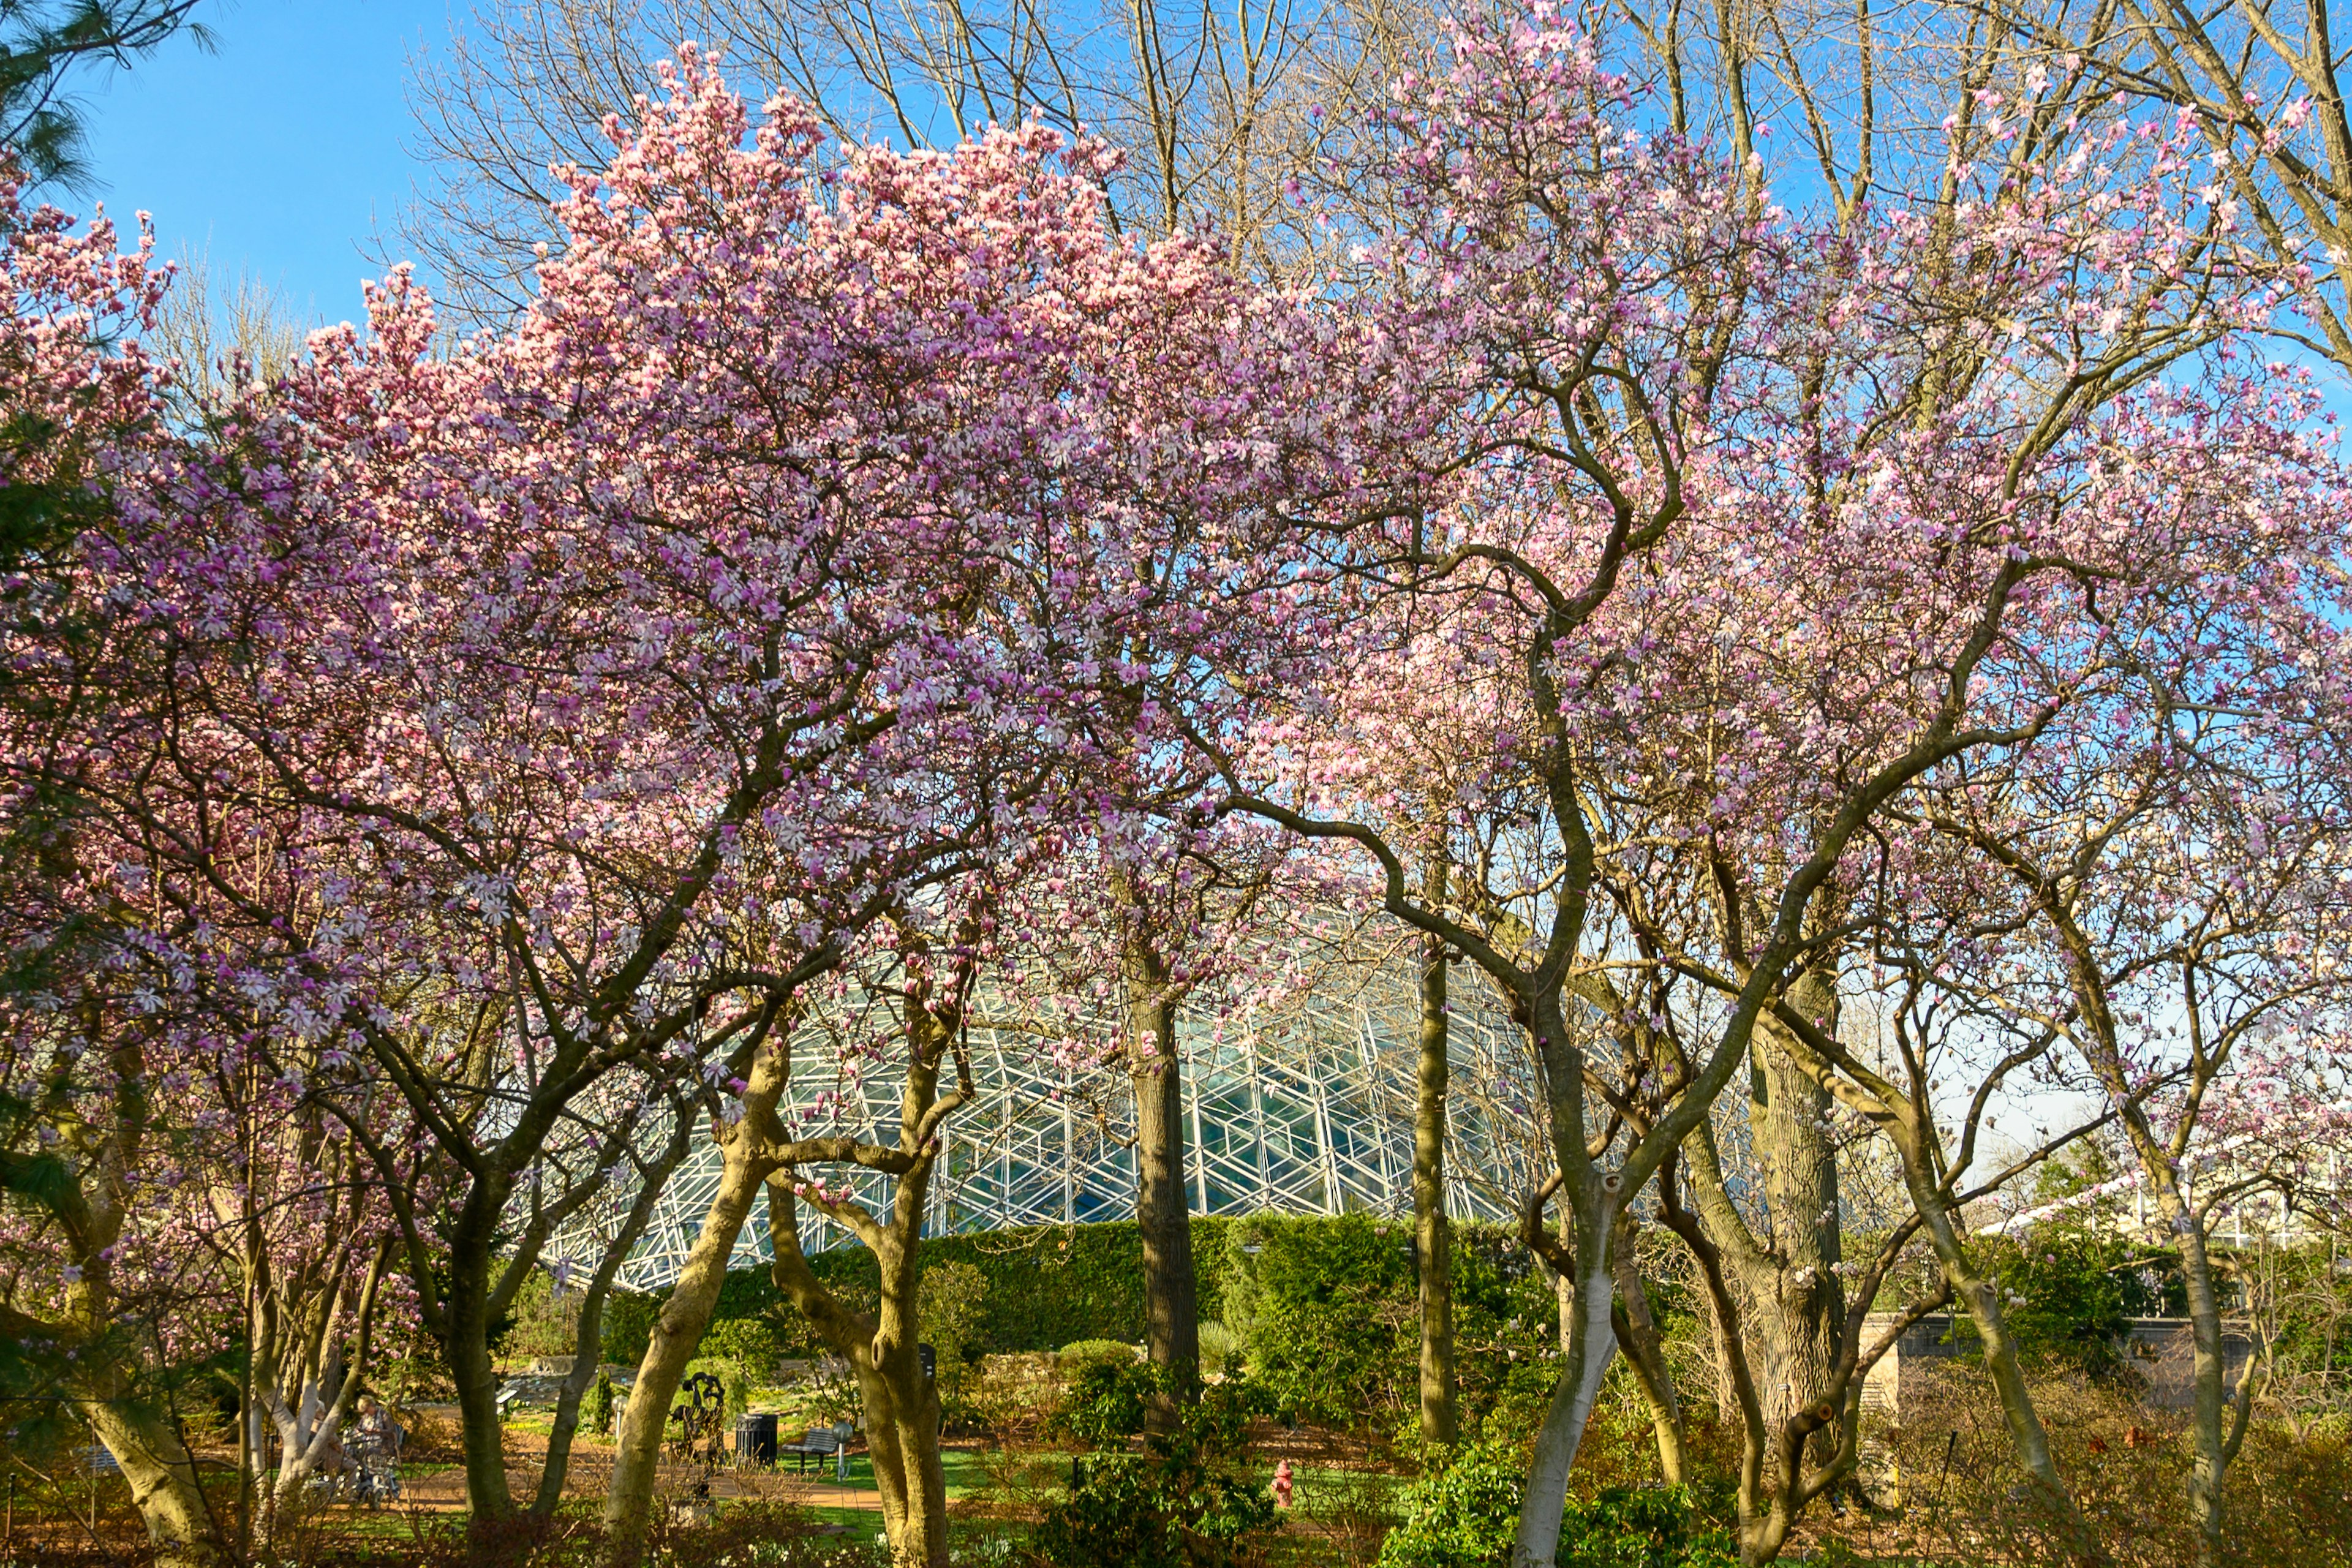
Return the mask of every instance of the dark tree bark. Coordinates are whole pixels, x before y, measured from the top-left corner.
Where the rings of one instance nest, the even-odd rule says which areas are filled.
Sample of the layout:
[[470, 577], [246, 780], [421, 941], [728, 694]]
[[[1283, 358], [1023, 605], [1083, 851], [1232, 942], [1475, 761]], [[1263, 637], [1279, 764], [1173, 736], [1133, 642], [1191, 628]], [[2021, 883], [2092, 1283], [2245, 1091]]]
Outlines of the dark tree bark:
[[1139, 932], [1129, 937], [1123, 966], [1129, 1070], [1137, 1113], [1138, 1218], [1143, 1253], [1149, 1352], [1152, 1361], [1171, 1373], [1180, 1392], [1197, 1385], [1200, 1359], [1196, 1283], [1189, 1223], [1182, 1080], [1176, 1040], [1177, 1003], [1171, 992], [1166, 963]]
[[[1444, 1160], [1449, 1072], [1448, 945], [1440, 937], [1423, 936], [1412, 1179], [1421, 1331], [1419, 1362], [1420, 1426], [1424, 1441], [1449, 1445], [1458, 1438], [1458, 1420], [1450, 1227], [1445, 1209]], [[1433, 906], [1444, 907], [1447, 868], [1439, 860], [1427, 872], [1427, 895]]]

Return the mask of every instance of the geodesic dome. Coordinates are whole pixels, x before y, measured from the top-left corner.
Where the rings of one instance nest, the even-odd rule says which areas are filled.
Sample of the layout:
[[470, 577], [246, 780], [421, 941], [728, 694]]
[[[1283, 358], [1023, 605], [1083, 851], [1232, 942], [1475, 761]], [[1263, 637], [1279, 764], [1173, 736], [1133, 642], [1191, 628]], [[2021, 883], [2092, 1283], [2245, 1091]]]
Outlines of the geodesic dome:
[[[1280, 1006], [1179, 1013], [1178, 1042], [1185, 1090], [1188, 1183], [1194, 1214], [1409, 1214], [1420, 1001], [1411, 965], [1397, 962], [1350, 969]], [[1135, 1212], [1134, 1105], [1123, 1065], [1076, 1072], [1042, 1061], [1030, 1037], [975, 1026], [970, 1042], [978, 1097], [948, 1121], [924, 1229], [929, 1235], [1129, 1218]], [[1542, 1109], [1522, 1039], [1482, 982], [1458, 969], [1450, 1010], [1446, 1193], [1453, 1215], [1504, 1221], [1546, 1168]], [[719, 1152], [705, 1142], [672, 1178], [650, 1227], [616, 1279], [627, 1289], [666, 1289], [691, 1248], [719, 1179]], [[823, 1095], [842, 1130], [878, 1142], [895, 1142], [900, 1083], [888, 1072], [850, 1080], [795, 1071], [791, 1109], [812, 1114]], [[825, 1179], [875, 1211], [889, 1202], [890, 1177], [827, 1166]], [[756, 1214], [739, 1241], [732, 1264], [755, 1267], [771, 1257], [764, 1214]], [[847, 1232], [803, 1209], [803, 1245], [813, 1253], [851, 1242]], [[601, 1237], [578, 1234], [551, 1248], [556, 1256], [587, 1256]]]

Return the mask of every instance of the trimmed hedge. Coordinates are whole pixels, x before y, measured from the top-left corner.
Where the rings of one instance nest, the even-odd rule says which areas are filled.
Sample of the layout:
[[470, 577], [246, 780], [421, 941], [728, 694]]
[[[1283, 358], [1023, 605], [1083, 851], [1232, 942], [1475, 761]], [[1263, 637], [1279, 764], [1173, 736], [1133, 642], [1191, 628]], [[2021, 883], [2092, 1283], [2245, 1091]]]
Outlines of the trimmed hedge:
[[1255, 1377], [1284, 1416], [1345, 1426], [1359, 1414], [1397, 1403], [1401, 1356], [1411, 1355], [1418, 1342], [1417, 1293], [1409, 1226], [1363, 1214], [1331, 1217], [1255, 1215], [1240, 1221], [1227, 1238], [1230, 1281], [1224, 1319], [1246, 1347]]
[[[921, 1244], [925, 1266], [961, 1261], [978, 1268], [988, 1279], [977, 1350], [988, 1353], [1046, 1351], [1080, 1340], [1140, 1341], [1146, 1333], [1140, 1230], [1132, 1220], [930, 1237]], [[762, 1268], [730, 1269], [720, 1289], [712, 1320], [765, 1319], [775, 1324], [786, 1355], [814, 1354], [808, 1331]], [[1234, 1222], [1221, 1216], [1193, 1216], [1192, 1226], [1200, 1319], [1222, 1319], [1228, 1265], [1227, 1230]], [[604, 1342], [605, 1358], [631, 1365], [641, 1358], [662, 1297], [615, 1291], [606, 1308]], [[856, 1301], [872, 1303], [879, 1286], [872, 1252], [861, 1247], [843, 1247], [811, 1258], [812, 1271], [831, 1287]]]
[[[1416, 1352], [1421, 1334], [1410, 1225], [1377, 1215], [1254, 1215], [1192, 1219], [1192, 1252], [1202, 1321], [1228, 1325], [1276, 1415], [1339, 1427], [1392, 1428], [1418, 1405]], [[924, 1266], [967, 1261], [988, 1279], [971, 1352], [1045, 1352], [1087, 1340], [1143, 1341], [1143, 1242], [1132, 1219], [1096, 1225], [1060, 1225], [923, 1239]], [[1489, 1225], [1454, 1225], [1454, 1310], [1464, 1416], [1498, 1415], [1508, 1430], [1532, 1424], [1551, 1394], [1560, 1311], [1549, 1278], [1507, 1230]], [[733, 1269], [721, 1289], [712, 1323], [760, 1323], [785, 1356], [823, 1355], [814, 1331], [761, 1269]], [[652, 1295], [629, 1295], [607, 1306], [604, 1357], [635, 1364], [662, 1301]], [[876, 1262], [864, 1246], [845, 1246], [809, 1259], [809, 1268], [854, 1303], [873, 1308]], [[1653, 1303], [1667, 1315], [1683, 1309], [1667, 1289]]]
[[[1200, 1320], [1224, 1323], [1239, 1339], [1259, 1384], [1285, 1417], [1342, 1426], [1383, 1426], [1407, 1415], [1415, 1402], [1418, 1315], [1410, 1226], [1402, 1221], [1364, 1215], [1299, 1216], [1195, 1216], [1192, 1222]], [[1083, 1341], [1137, 1344], [1147, 1332], [1139, 1230], [1131, 1220], [929, 1237], [922, 1245], [925, 1266], [967, 1263], [987, 1279], [972, 1352], [1048, 1352]], [[1461, 1387], [1465, 1415], [1508, 1405], [1538, 1408], [1550, 1391], [1558, 1306], [1549, 1278], [1504, 1228], [1458, 1223], [1453, 1229]], [[787, 1357], [822, 1354], [809, 1326], [774, 1288], [765, 1268], [730, 1270], [719, 1296], [713, 1323], [759, 1322]], [[633, 1364], [641, 1356], [660, 1298], [619, 1295], [607, 1306], [606, 1358]], [[851, 1246], [812, 1258], [812, 1269], [850, 1301], [871, 1308], [878, 1283], [872, 1253]]]

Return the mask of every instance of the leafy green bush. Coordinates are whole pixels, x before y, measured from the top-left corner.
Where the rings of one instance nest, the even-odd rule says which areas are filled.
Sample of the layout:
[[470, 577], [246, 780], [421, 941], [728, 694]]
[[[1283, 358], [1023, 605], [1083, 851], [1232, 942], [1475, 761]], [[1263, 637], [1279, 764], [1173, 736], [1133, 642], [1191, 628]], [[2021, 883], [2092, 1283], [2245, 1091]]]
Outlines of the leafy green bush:
[[919, 1316], [921, 1340], [934, 1346], [939, 1376], [944, 1386], [961, 1378], [969, 1363], [980, 1352], [984, 1331], [983, 1309], [989, 1291], [989, 1279], [980, 1268], [964, 1262], [934, 1263], [923, 1269], [919, 1285]]
[[1442, 1466], [1406, 1490], [1402, 1500], [1405, 1521], [1385, 1539], [1379, 1560], [1380, 1568], [1504, 1568], [1508, 1563], [1519, 1510], [1524, 1466], [1516, 1455], [1499, 1447], [1475, 1444], [1458, 1448]]
[[[1491, 1436], [1534, 1433], [1549, 1405], [1557, 1373], [1559, 1303], [1552, 1278], [1507, 1227], [1483, 1225], [1451, 1226], [1457, 1363], [1457, 1393], [1465, 1429], [1479, 1428]], [[1410, 1322], [1398, 1363], [1406, 1386], [1399, 1404], [1399, 1416], [1418, 1415], [1412, 1391], [1417, 1326]], [[1653, 1279], [1652, 1308], [1668, 1326], [1692, 1306]]]
[[773, 1377], [782, 1349], [772, 1324], [761, 1318], [732, 1318], [717, 1320], [709, 1326], [697, 1351], [701, 1356], [737, 1363], [753, 1381], [760, 1382]]
[[[1247, 1422], [1253, 1407], [1246, 1384], [1230, 1384], [1206, 1390], [1198, 1405], [1180, 1407], [1181, 1419], [1174, 1430], [1149, 1435], [1142, 1454], [1102, 1450], [1073, 1460], [1072, 1484], [1066, 1496], [1047, 1509], [1030, 1543], [1037, 1555], [1054, 1568], [1227, 1568], [1247, 1556], [1254, 1539], [1273, 1526], [1276, 1511], [1270, 1494], [1245, 1470]], [[1165, 1373], [1146, 1363], [1123, 1370], [1111, 1362], [1090, 1363], [1087, 1374], [1117, 1377], [1139, 1373], [1155, 1386], [1165, 1385]], [[1142, 1422], [1139, 1405], [1131, 1414], [1136, 1427]]]
[[642, 1362], [649, 1342], [650, 1334], [666, 1298], [659, 1294], [614, 1289], [607, 1297], [600, 1321], [604, 1361], [634, 1367]]
[[[1417, 1263], [1407, 1226], [1363, 1215], [1290, 1217], [1255, 1215], [1235, 1220], [1226, 1234], [1225, 1323], [1241, 1338], [1254, 1379], [1271, 1393], [1277, 1413], [1294, 1420], [1383, 1427], [1407, 1417], [1417, 1406]], [[1450, 1226], [1460, 1402], [1465, 1421], [1475, 1426], [1500, 1406], [1539, 1414], [1551, 1394], [1558, 1307], [1551, 1279], [1508, 1230], [1488, 1225]], [[1662, 1291], [1652, 1302], [1664, 1318], [1687, 1309]]]
[[1128, 1363], [1139, 1360], [1140, 1352], [1133, 1343], [1113, 1340], [1081, 1340], [1060, 1347], [1056, 1356], [1057, 1368], [1066, 1376], [1074, 1376], [1079, 1368], [1091, 1362]]
[[[1369, 1216], [1252, 1216], [1232, 1219], [1195, 1215], [1192, 1228], [1205, 1372], [1215, 1372], [1236, 1345], [1290, 1417], [1381, 1426], [1413, 1405], [1416, 1279], [1408, 1227]], [[1034, 1352], [1088, 1342], [1135, 1343], [1146, 1333], [1139, 1233], [1130, 1221], [943, 1236], [924, 1241], [925, 1276], [980, 1280], [961, 1340], [965, 1355]], [[1501, 1404], [1539, 1411], [1548, 1397], [1557, 1307], [1548, 1276], [1504, 1228], [1460, 1224], [1452, 1229], [1462, 1409], [1473, 1422]], [[827, 1351], [761, 1268], [730, 1271], [713, 1318], [766, 1322], [775, 1332], [781, 1355], [818, 1359]], [[870, 1310], [878, 1287], [872, 1253], [853, 1245], [811, 1258], [812, 1270], [853, 1305]], [[605, 1357], [635, 1364], [662, 1299], [616, 1293], [606, 1309]], [[1662, 1287], [1652, 1305], [1669, 1318], [1681, 1310]], [[947, 1352], [927, 1311], [924, 1336]]]
[[1588, 1502], [1570, 1501], [1564, 1516], [1559, 1559], [1584, 1568], [1738, 1568], [1738, 1553], [1728, 1532], [1706, 1523], [1697, 1513], [1685, 1489], [1678, 1488], [1606, 1489]]
[[[1385, 1538], [1379, 1568], [1504, 1568], [1508, 1563], [1520, 1513], [1524, 1461], [1512, 1447], [1489, 1442], [1462, 1446], [1403, 1494], [1404, 1522]], [[1571, 1499], [1564, 1511], [1558, 1561], [1579, 1568], [1736, 1568], [1738, 1557], [1729, 1534], [1702, 1519], [1685, 1489], [1610, 1488], [1586, 1502]]]
[[1350, 1426], [1400, 1404], [1406, 1349], [1418, 1331], [1412, 1327], [1413, 1267], [1405, 1227], [1361, 1215], [1305, 1220], [1255, 1215], [1235, 1224], [1228, 1237], [1231, 1274], [1226, 1289], [1226, 1321], [1245, 1339], [1254, 1376], [1285, 1418]]
[[1203, 1320], [1198, 1326], [1201, 1367], [1203, 1373], [1222, 1373], [1234, 1362], [1245, 1359], [1246, 1348], [1241, 1337], [1223, 1322]]
[[581, 1421], [585, 1429], [593, 1435], [608, 1435], [613, 1428], [615, 1401], [615, 1392], [609, 1373], [600, 1366], [595, 1381], [583, 1404]]
[[[922, 1252], [926, 1273], [960, 1263], [978, 1270], [988, 1283], [970, 1349], [980, 1353], [1032, 1352], [1089, 1338], [1139, 1341], [1146, 1331], [1140, 1235], [1132, 1220], [948, 1235], [924, 1239]], [[764, 1267], [730, 1270], [713, 1313], [716, 1318], [766, 1318], [776, 1326], [785, 1356], [812, 1357], [824, 1352], [808, 1324], [776, 1288]], [[1206, 1320], [1221, 1318], [1227, 1249], [1223, 1239], [1233, 1222], [1221, 1216], [1194, 1216], [1191, 1224], [1198, 1311]], [[845, 1246], [810, 1258], [811, 1268], [820, 1279], [855, 1303], [870, 1308], [877, 1294], [878, 1279], [872, 1253], [863, 1247]]]
[[1063, 1399], [1052, 1425], [1060, 1432], [1094, 1448], [1113, 1446], [1142, 1431], [1147, 1410], [1154, 1395], [1169, 1391], [1170, 1384], [1166, 1373], [1155, 1363], [1136, 1359], [1131, 1353], [1120, 1359], [1103, 1357], [1082, 1359], [1066, 1383]]
[[[2171, 1258], [2135, 1246], [2121, 1237], [2068, 1225], [2038, 1226], [2022, 1237], [1990, 1238], [1984, 1243], [1987, 1265], [2007, 1298], [2006, 1321], [2027, 1357], [2076, 1368], [2095, 1378], [2113, 1379], [2127, 1372], [2128, 1319], [2185, 1310]], [[1977, 1339], [1972, 1321], [1960, 1315], [1954, 1322], [1953, 1339], [1971, 1344]]]

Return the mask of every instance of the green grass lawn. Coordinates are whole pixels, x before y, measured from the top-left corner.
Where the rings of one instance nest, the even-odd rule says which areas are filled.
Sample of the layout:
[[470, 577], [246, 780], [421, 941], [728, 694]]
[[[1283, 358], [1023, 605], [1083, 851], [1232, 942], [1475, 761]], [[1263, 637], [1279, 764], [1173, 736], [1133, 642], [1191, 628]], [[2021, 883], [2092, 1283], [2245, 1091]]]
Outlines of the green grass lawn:
[[852, 1543], [869, 1544], [879, 1541], [882, 1531], [882, 1516], [877, 1510], [839, 1507], [814, 1506], [806, 1510], [822, 1523], [842, 1527], [844, 1533], [840, 1539]]
[[[862, 1454], [851, 1457], [846, 1488], [835, 1480], [835, 1467], [833, 1459], [812, 1460], [806, 1477], [800, 1478], [792, 1456], [780, 1456], [778, 1469], [782, 1475], [812, 1480], [821, 1479], [827, 1489], [871, 1492], [877, 1490], [870, 1459]], [[962, 1450], [948, 1450], [942, 1457], [948, 1494], [951, 1498], [965, 1497], [985, 1489], [987, 1478], [984, 1456]]]

